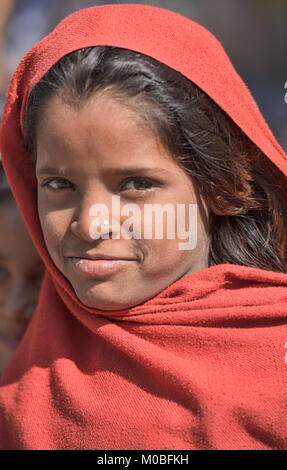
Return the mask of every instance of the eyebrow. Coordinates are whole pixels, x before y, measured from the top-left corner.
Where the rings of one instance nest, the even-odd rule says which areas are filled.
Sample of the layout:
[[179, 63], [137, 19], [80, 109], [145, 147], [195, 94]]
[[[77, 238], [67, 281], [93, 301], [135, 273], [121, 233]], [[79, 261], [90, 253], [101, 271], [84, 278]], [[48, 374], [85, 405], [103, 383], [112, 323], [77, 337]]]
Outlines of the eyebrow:
[[46, 173], [66, 175], [67, 173], [65, 169], [59, 168], [55, 168], [47, 166], [46, 166], [41, 168], [41, 166], [37, 171], [36, 169], [36, 174], [46, 174]]
[[[133, 166], [135, 167], [117, 168], [112, 168], [108, 170], [109, 172], [119, 176], [124, 175], [131, 175], [135, 173], [146, 173], [159, 174], [170, 175], [169, 171], [163, 168], [151, 167], [153, 168], [147, 167], [143, 167]], [[69, 173], [63, 168], [54, 168], [49, 166], [45, 166], [36, 171], [36, 174], [55, 174], [66, 175]]]

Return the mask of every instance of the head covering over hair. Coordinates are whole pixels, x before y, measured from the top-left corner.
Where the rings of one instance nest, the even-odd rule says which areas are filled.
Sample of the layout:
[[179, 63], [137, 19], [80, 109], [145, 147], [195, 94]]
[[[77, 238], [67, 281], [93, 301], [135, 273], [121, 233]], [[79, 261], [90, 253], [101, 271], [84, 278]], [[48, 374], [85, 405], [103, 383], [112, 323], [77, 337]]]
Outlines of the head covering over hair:
[[183, 277], [143, 304], [120, 311], [105, 312], [87, 307], [80, 302], [68, 281], [54, 265], [46, 248], [37, 211], [37, 184], [30, 158], [23, 144], [23, 125], [27, 101], [34, 86], [61, 57], [77, 49], [98, 45], [115, 46], [143, 53], [180, 72], [206, 92], [286, 176], [287, 172], [286, 155], [273, 136], [249, 91], [235, 70], [219, 42], [203, 27], [177, 13], [155, 7], [129, 4], [100, 6], [82, 10], [64, 19], [51, 34], [33, 47], [22, 60], [11, 82], [1, 128], [1, 152], [6, 172], [19, 207], [36, 246], [46, 266], [46, 272], [35, 314], [23, 339], [1, 381], [0, 398], [0, 449], [287, 449], [287, 365], [285, 361], [287, 302], [287, 274], [228, 264], [216, 265]]

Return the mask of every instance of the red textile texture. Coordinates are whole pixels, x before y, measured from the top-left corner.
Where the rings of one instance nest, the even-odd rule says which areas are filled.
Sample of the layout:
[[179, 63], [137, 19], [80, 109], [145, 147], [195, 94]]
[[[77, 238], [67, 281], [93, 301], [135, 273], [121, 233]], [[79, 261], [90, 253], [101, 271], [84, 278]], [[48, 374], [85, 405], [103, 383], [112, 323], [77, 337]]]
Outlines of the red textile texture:
[[287, 275], [243, 266], [221, 264], [187, 275], [141, 305], [116, 312], [105, 312], [87, 307], [79, 301], [69, 282], [54, 265], [45, 246], [37, 211], [37, 183], [28, 154], [23, 145], [22, 128], [27, 100], [33, 87], [53, 64], [66, 54], [80, 48], [97, 45], [117, 46], [141, 52], [179, 71], [205, 91], [286, 175], [287, 171], [287, 157], [269, 129], [248, 89], [235, 70], [219, 42], [204, 28], [192, 21], [168, 10], [142, 5], [107, 5], [80, 11], [64, 19], [52, 33], [32, 48], [22, 60], [11, 82], [1, 127], [1, 150], [4, 166], [19, 207], [36, 246], [46, 265], [46, 272], [37, 308], [26, 334], [1, 380], [0, 397], [0, 449], [287, 449], [287, 364], [285, 360], [287, 336]]

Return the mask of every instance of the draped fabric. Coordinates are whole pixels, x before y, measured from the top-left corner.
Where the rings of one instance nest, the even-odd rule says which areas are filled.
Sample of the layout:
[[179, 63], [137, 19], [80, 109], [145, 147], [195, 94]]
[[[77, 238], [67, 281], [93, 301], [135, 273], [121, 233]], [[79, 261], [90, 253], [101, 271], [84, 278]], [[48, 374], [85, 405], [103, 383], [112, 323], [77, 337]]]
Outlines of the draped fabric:
[[36, 311], [25, 335], [11, 362], [1, 378], [0, 397], [0, 449], [287, 449], [287, 348], [287, 275], [255, 268], [226, 264], [216, 265], [183, 277], [143, 304], [123, 310], [109, 312], [90, 308], [81, 303], [69, 282], [55, 266], [46, 249], [37, 209], [37, 183], [29, 155], [23, 144], [23, 122], [28, 98], [32, 89], [54, 63], [66, 54], [81, 48], [98, 45], [115, 46], [134, 50], [150, 56], [180, 72], [206, 92], [286, 176], [287, 170], [286, 155], [273, 136], [248, 89], [235, 70], [219, 42], [203, 27], [176, 13], [155, 7], [130, 5], [108, 5], [82, 10], [64, 19], [53, 32], [33, 47], [20, 63], [10, 85], [1, 126], [1, 151], [4, 167], [18, 205], [35, 245], [47, 267]]

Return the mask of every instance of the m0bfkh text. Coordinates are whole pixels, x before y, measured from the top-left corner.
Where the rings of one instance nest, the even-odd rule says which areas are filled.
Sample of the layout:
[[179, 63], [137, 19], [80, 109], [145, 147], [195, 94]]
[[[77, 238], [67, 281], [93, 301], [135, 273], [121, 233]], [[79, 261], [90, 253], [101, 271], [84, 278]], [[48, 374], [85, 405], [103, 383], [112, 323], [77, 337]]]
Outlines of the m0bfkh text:
[[142, 454], [137, 454], [133, 456], [119, 456], [104, 454], [103, 456], [97, 457], [97, 465], [120, 465], [121, 467], [128, 468], [129, 466], [144, 465], [177, 465], [175, 464], [183, 465], [189, 463], [189, 454], [147, 454], [149, 453]]

